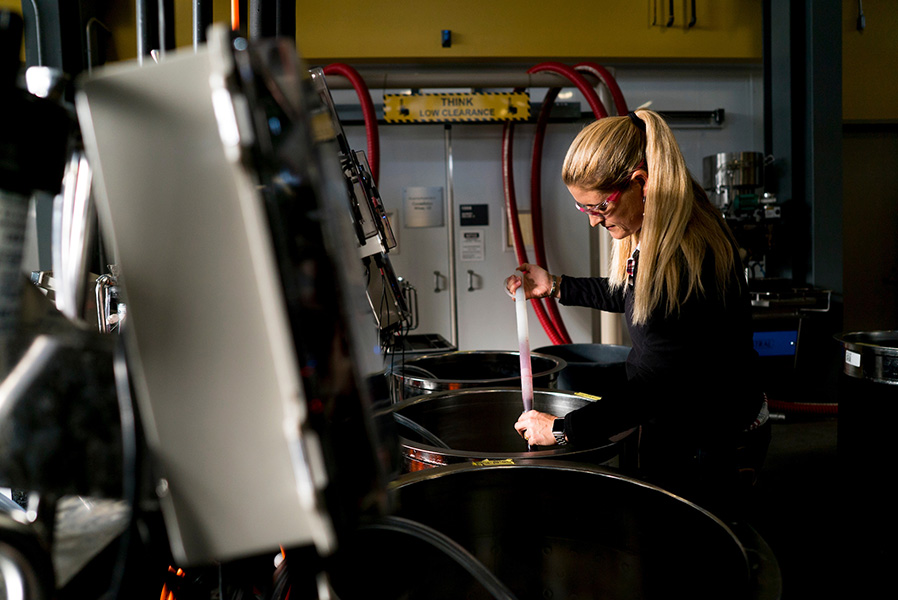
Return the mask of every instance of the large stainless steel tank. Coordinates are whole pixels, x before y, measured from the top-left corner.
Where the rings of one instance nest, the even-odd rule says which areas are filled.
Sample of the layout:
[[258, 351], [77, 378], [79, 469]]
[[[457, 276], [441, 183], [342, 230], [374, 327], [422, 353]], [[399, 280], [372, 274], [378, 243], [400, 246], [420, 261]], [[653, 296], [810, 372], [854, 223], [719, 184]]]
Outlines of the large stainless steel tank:
[[[520, 387], [520, 352], [502, 351], [460, 351], [427, 355], [405, 360], [402, 364], [392, 367], [391, 372], [398, 400], [435, 392], [482, 387]], [[531, 353], [531, 362], [534, 388], [556, 388], [559, 372], [567, 365], [562, 359], [537, 353]]]
[[[614, 466], [629, 466], [628, 461], [636, 460], [629, 434], [616, 441], [593, 447], [577, 448], [570, 446], [529, 447], [512, 426], [523, 410], [521, 390], [473, 388], [419, 396], [394, 405], [388, 410], [398, 417], [403, 470], [413, 471], [455, 463], [487, 460], [498, 461], [526, 458], [574, 460]], [[534, 390], [533, 409], [559, 416], [563, 416], [596, 400], [592, 397], [564, 391], [546, 390]], [[425, 429], [423, 437], [418, 427]], [[438, 439], [425, 437], [428, 433]]]
[[[709, 599], [774, 600], [781, 596], [781, 578], [777, 562], [765, 542], [751, 528], [731, 528], [705, 510], [659, 488], [600, 469], [574, 463], [527, 461], [506, 465], [456, 465], [405, 475], [393, 483], [399, 507], [394, 517], [363, 529], [345, 560], [352, 565], [352, 581], [337, 569], [334, 576], [338, 594], [354, 585], [379, 598], [487, 598], [491, 597], [641, 599], [687, 597], [693, 600]], [[482, 565], [510, 595], [491, 595], [480, 581], [490, 577], [457, 565]], [[437, 551], [434, 544], [447, 538], [459, 546]]]

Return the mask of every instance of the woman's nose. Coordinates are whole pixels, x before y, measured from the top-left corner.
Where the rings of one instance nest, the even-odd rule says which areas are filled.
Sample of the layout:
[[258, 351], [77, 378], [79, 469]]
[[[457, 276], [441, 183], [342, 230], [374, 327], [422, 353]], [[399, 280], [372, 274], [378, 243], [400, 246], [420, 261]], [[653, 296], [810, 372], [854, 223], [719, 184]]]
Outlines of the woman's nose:
[[594, 227], [598, 225], [604, 221], [604, 217], [598, 215], [588, 214], [589, 218], [590, 226]]

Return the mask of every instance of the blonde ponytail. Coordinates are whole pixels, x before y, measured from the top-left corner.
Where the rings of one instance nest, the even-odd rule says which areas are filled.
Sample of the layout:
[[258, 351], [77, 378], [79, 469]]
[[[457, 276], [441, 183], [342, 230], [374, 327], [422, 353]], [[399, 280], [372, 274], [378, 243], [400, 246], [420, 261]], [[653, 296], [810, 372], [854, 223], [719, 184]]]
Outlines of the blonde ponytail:
[[[648, 174], [643, 226], [636, 235], [613, 241], [610, 280], [613, 288], [621, 288], [627, 281], [626, 264], [639, 242], [640, 255], [632, 320], [634, 324], [644, 324], [666, 297], [663, 308], [667, 314], [677, 311], [685, 300], [694, 294], [723, 294], [734, 265], [733, 239], [721, 217], [689, 172], [673, 133], [662, 117], [653, 111], [640, 110], [635, 113], [646, 125], [645, 134], [627, 117], [611, 117], [594, 122], [577, 136], [567, 154], [562, 173], [564, 184], [590, 190], [608, 191], [621, 188], [629, 182], [630, 175], [645, 161]], [[708, 251], [713, 254], [718, 290], [705, 290], [701, 280], [702, 267]]]

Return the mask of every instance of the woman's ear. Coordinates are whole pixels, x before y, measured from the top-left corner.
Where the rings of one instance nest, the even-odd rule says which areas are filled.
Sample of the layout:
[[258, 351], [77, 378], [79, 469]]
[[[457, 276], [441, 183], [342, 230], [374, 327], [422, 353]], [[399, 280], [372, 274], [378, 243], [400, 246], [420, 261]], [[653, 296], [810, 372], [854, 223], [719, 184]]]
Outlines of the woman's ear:
[[649, 187], [648, 180], [648, 174], [646, 170], [642, 169], [638, 169], [632, 173], [631, 177], [631, 181], [636, 181], [642, 188], [642, 193], [644, 197], [648, 194]]

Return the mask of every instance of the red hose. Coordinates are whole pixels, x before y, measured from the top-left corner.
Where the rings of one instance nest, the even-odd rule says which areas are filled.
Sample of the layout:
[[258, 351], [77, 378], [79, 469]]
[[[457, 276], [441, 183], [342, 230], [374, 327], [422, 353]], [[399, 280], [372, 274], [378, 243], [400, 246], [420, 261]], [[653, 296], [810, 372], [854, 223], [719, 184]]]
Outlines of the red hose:
[[[503, 130], [503, 175], [509, 222], [512, 229], [516, 253], [521, 263], [527, 262], [522, 237], [520, 232], [511, 165], [513, 127], [509, 121]], [[547, 62], [536, 65], [528, 70], [528, 74], [550, 71], [564, 76], [578, 88], [586, 99], [597, 118], [608, 116], [595, 91], [584, 77], [568, 66], [557, 62]], [[546, 301], [553, 316], [546, 315], [544, 307], [539, 299], [533, 299], [534, 309], [540, 322], [553, 344], [569, 344], [571, 341], [553, 298]], [[535, 252], [543, 257], [541, 266], [546, 267], [543, 248], [541, 222], [541, 204], [537, 189], [537, 202], [535, 208], [536, 213], [539, 217], [538, 224], [535, 214], [533, 219]], [[548, 118], [547, 111], [544, 119]]]
[[530, 186], [531, 184], [531, 204], [532, 226], [534, 238], [534, 252], [537, 265], [548, 266], [543, 242], [544, 238], [543, 234], [541, 202], [541, 163], [544, 138], [549, 116], [555, 100], [561, 88], [548, 89], [537, 119], [532, 152]]
[[[531, 171], [531, 211], [536, 263], [547, 269], [548, 262], [545, 255], [541, 205], [541, 167], [543, 142], [548, 119], [560, 88], [551, 88], [547, 94], [538, 117], [533, 149]], [[592, 86], [574, 69], [561, 63], [547, 62], [536, 65], [527, 71], [531, 74], [546, 71], [554, 72], [563, 76], [576, 85], [586, 99], [597, 119], [608, 116], [607, 111]], [[546, 300], [550, 320], [558, 336], [564, 344], [570, 344], [571, 340], [554, 299], [550, 298]]]
[[602, 66], [595, 63], [585, 62], [574, 66], [575, 71], [590, 73], [599, 79], [608, 89], [611, 94], [617, 115], [626, 115], [628, 111], [625, 99], [616, 81], [609, 71]]
[[364, 80], [354, 68], [344, 63], [334, 63], [323, 68], [324, 75], [340, 75], [347, 78], [353, 86], [361, 104], [367, 139], [367, 157], [375, 184], [379, 179], [379, 135], [376, 112], [369, 90]]
[[597, 119], [606, 118], [608, 115], [598, 96], [593, 88], [586, 79], [570, 66], [557, 62], [545, 62], [532, 67], [528, 70], [528, 74], [533, 74], [545, 71], [553, 72], [564, 76], [578, 88], [585, 97]]
[[[537, 121], [532, 153], [531, 174], [531, 206], [532, 228], [534, 240], [534, 251], [536, 263], [548, 269], [548, 265], [545, 250], [542, 221], [541, 198], [541, 168], [543, 143], [550, 113], [560, 88], [550, 88], [545, 97]], [[546, 305], [550, 320], [563, 344], [571, 344], [572, 342], [554, 298], [546, 298]]]
[[[502, 163], [503, 183], [506, 202], [506, 210], [513, 237], [515, 251], [519, 264], [527, 263], [528, 261], [518, 220], [518, 212], [514, 187], [512, 155], [514, 125], [509, 121], [504, 124], [502, 142]], [[533, 298], [531, 302], [535, 313], [540, 323], [553, 345], [568, 343], [562, 339], [549, 319], [539, 298]]]
[[838, 416], [838, 403], [816, 403], [794, 402], [775, 400], [768, 398], [768, 406], [770, 410], [778, 411], [788, 413], [810, 414], [821, 415]]

